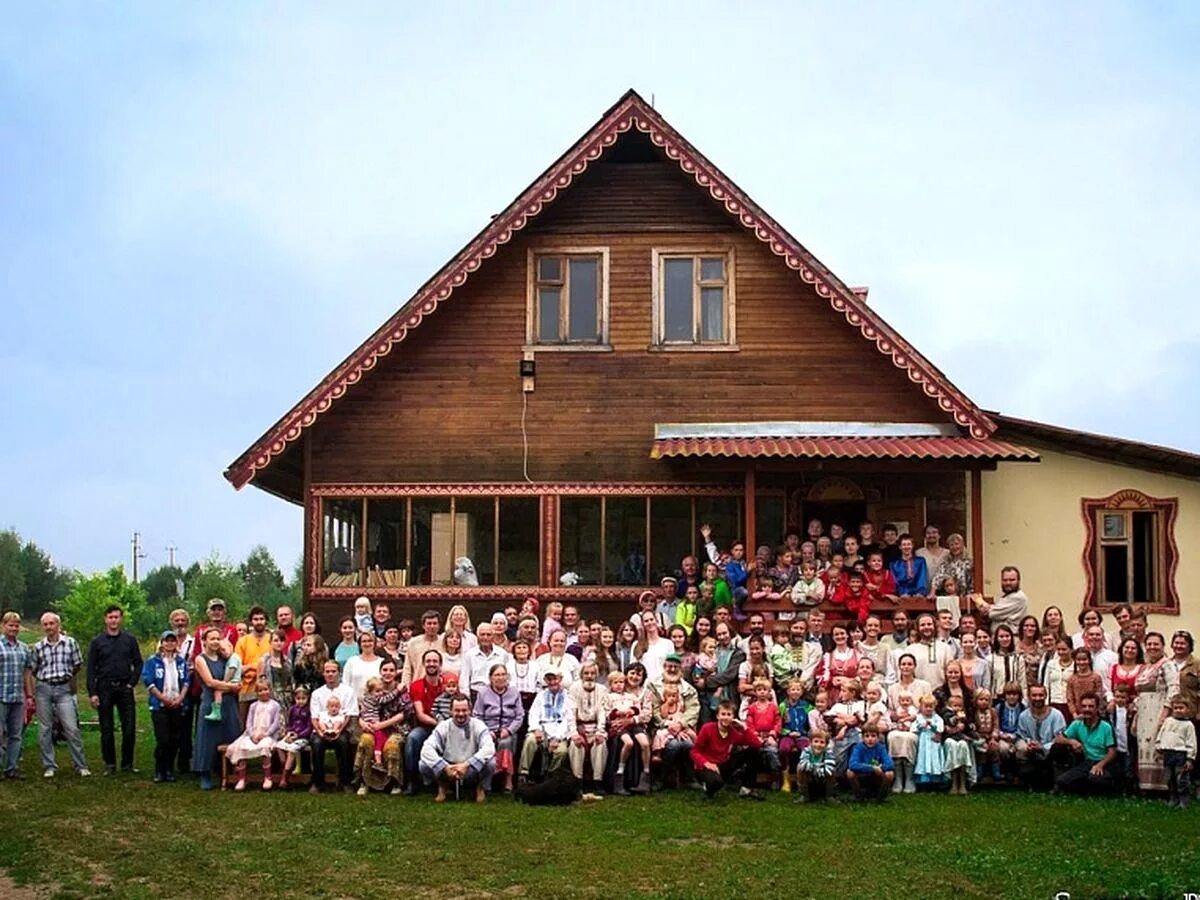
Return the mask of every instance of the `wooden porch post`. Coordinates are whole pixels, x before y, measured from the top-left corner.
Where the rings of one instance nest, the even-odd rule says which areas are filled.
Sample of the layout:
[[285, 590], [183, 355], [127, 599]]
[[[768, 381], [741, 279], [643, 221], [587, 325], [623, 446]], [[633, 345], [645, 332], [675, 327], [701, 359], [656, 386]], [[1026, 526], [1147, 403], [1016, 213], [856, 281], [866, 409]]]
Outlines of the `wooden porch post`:
[[982, 594], [983, 590], [984, 568], [984, 552], [982, 506], [982, 474], [980, 469], [976, 468], [971, 470], [971, 553], [974, 567], [973, 572], [973, 592]]
[[541, 561], [540, 580], [541, 587], [556, 587], [558, 583], [558, 497], [550, 494], [542, 494], [540, 498], [540, 508], [541, 526], [539, 548]]
[[756, 486], [756, 472], [752, 462], [745, 471], [744, 490], [744, 503], [745, 515], [743, 539], [745, 543], [747, 561], [752, 560], [757, 549], [755, 524], [756, 516], [755, 498]]

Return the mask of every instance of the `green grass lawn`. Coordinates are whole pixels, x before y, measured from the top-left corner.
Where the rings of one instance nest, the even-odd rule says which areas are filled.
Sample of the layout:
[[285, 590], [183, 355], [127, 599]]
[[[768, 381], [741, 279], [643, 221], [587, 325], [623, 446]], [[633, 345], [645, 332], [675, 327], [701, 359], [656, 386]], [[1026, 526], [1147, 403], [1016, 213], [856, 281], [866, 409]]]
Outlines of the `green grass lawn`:
[[[139, 707], [138, 776], [79, 780], [71, 772], [64, 747], [60, 747], [60, 774], [53, 782], [42, 781], [33, 731], [27, 733], [23, 782], [0, 782], [0, 865], [17, 885], [38, 886], [45, 897], [366, 897], [530, 895], [721, 897], [729, 896], [1032, 897], [1117, 895], [1178, 897], [1200, 886], [1200, 811], [1169, 811], [1162, 801], [1064, 799], [997, 791], [959, 798], [920, 795], [903, 797], [881, 806], [798, 807], [784, 794], [756, 803], [728, 798], [709, 804], [695, 791], [682, 791], [554, 809], [520, 807], [507, 799], [435, 806], [430, 799], [328, 795], [200, 792], [194, 779], [160, 786], [150, 782], [152, 743], [148, 713]], [[85, 728], [88, 759], [101, 771], [97, 730]]]

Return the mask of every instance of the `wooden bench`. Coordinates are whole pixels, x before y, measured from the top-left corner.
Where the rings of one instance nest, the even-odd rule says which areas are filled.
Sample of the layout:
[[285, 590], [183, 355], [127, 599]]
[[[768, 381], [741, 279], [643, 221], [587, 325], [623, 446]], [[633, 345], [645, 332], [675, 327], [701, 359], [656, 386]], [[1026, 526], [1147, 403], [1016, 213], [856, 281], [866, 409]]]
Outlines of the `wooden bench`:
[[[221, 775], [220, 788], [224, 791], [231, 785], [236, 785], [237, 779], [236, 765], [230, 762], [226, 754], [227, 744], [223, 744], [216, 747], [221, 758]], [[261, 764], [254, 761], [247, 761], [246, 784], [261, 784], [263, 780]], [[311, 775], [300, 771], [301, 767], [300, 766], [288, 777], [289, 785], [294, 784], [306, 786], [311, 783]], [[273, 755], [272, 780], [277, 786], [282, 772], [283, 756], [277, 750]], [[301, 758], [308, 757], [310, 752], [306, 749], [300, 754]]]

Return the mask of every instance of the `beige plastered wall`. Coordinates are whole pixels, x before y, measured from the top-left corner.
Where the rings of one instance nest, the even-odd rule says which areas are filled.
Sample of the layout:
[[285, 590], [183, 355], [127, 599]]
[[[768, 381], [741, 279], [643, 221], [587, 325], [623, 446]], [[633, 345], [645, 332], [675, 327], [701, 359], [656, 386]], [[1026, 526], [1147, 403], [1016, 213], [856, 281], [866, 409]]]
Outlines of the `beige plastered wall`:
[[[1001, 463], [995, 471], [982, 472], [982, 511], [984, 554], [984, 594], [993, 595], [998, 589], [1000, 567], [1011, 564], [1020, 568], [1033, 613], [1039, 616], [1048, 605], [1059, 605], [1071, 623], [1079, 612], [1085, 592], [1086, 580], [1082, 562], [1085, 534], [1081, 508], [1082, 498], [1101, 498], [1123, 489], [1135, 489], [1156, 498], [1177, 497], [1179, 504], [1174, 534], [1179, 556], [1175, 582], [1181, 605], [1180, 615], [1150, 615], [1150, 629], [1166, 634], [1183, 627], [1200, 639], [1200, 552], [1195, 541], [1200, 532], [1200, 481], [1156, 473], [1048, 450], [1040, 450], [1041, 463]], [[1105, 617], [1106, 631], [1114, 628], [1111, 618]]]

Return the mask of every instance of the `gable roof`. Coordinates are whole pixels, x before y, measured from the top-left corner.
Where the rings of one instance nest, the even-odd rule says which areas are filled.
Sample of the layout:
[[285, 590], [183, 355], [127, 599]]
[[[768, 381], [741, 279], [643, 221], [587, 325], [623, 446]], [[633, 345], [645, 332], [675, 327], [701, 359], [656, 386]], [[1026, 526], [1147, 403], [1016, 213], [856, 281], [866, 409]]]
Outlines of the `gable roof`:
[[686, 140], [636, 92], [630, 89], [594, 126], [513, 201], [390, 318], [227, 468], [224, 476], [239, 490], [289, 448], [313, 423], [442, 304], [490, 257], [530, 222], [625, 133], [633, 129], [642, 132], [746, 229], [778, 256], [869, 341], [870, 341], [975, 439], [986, 439], [996, 429], [995, 423], [865, 303], [866, 292], [848, 287]]
[[1200, 455], [1168, 447], [1077, 430], [991, 412], [990, 416], [998, 423], [999, 429], [996, 436], [1005, 439], [1015, 439], [1106, 462], [1172, 475], [1200, 479]]

